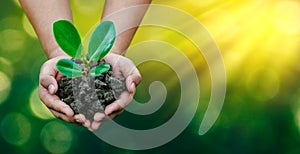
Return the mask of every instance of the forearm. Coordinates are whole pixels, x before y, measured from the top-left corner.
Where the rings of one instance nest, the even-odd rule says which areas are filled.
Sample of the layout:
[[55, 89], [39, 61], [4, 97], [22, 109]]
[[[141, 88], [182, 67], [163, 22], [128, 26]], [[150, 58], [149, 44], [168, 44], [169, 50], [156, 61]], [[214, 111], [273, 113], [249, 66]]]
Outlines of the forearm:
[[65, 55], [65, 53], [60, 50], [58, 45], [55, 40], [52, 31], [52, 23], [57, 20], [60, 19], [65, 19], [71, 21], [72, 21], [72, 15], [69, 3], [69, 0], [19, 0], [19, 1], [23, 8], [26, 14], [34, 28], [38, 36], [42, 46], [48, 58], [52, 58], [61, 55]]
[[126, 51], [131, 42], [132, 39], [138, 27], [138, 26], [142, 20], [146, 11], [147, 11], [148, 5], [146, 5], [151, 3], [151, 0], [106, 0], [104, 9], [102, 17], [103, 20], [110, 20], [114, 22], [116, 27], [117, 35], [114, 45], [111, 50], [111, 52], [123, 55]]

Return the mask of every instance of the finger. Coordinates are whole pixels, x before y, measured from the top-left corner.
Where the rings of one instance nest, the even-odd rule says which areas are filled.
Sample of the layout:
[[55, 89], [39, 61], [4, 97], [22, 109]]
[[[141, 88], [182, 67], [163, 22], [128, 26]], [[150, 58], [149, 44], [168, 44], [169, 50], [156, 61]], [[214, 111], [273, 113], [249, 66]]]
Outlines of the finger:
[[41, 76], [40, 79], [40, 84], [49, 91], [50, 94], [55, 94], [58, 88], [57, 82], [54, 77], [48, 76]]
[[97, 130], [101, 124], [101, 122], [98, 122], [94, 121], [91, 125], [91, 129], [93, 130]]
[[81, 124], [85, 123], [86, 119], [84, 115], [82, 114], [76, 114], [74, 117], [75, 121], [79, 123], [83, 123]]
[[137, 74], [133, 74], [129, 76], [128, 76], [126, 80], [126, 86], [129, 92], [129, 93], [134, 94], [136, 89], [136, 86], [140, 83], [141, 79], [141, 76]]
[[55, 78], [55, 77], [57, 73], [55, 68], [50, 64], [49, 64], [46, 62], [42, 67], [40, 71], [40, 76], [39, 80], [40, 84], [45, 88], [49, 90], [48, 91], [52, 94], [55, 94], [58, 88], [57, 82]]
[[125, 109], [122, 109], [118, 111], [113, 113], [110, 115], [109, 116], [110, 119], [113, 119], [121, 114], [124, 110]]
[[123, 73], [125, 75], [126, 81], [126, 86], [129, 92], [131, 93], [135, 93], [136, 86], [141, 82], [142, 78], [140, 73], [136, 67], [134, 65], [131, 70]]
[[57, 73], [55, 79], [57, 80], [55, 81], [59, 81], [61, 78], [65, 77], [60, 73]]
[[135, 89], [135, 86], [139, 84], [142, 79], [141, 75], [139, 71], [136, 67], [134, 63], [129, 59], [125, 57], [118, 55], [114, 54], [110, 54], [105, 57], [105, 58], [112, 66], [114, 68], [113, 71], [115, 76], [121, 76], [123, 75], [127, 80], [127, 89], [132, 93], [134, 93]]
[[127, 92], [123, 92], [119, 97], [119, 99], [108, 105], [105, 109], [105, 114], [108, 115], [113, 114], [111, 113], [117, 112], [122, 110], [132, 101], [133, 97], [132, 95], [131, 95]]
[[66, 104], [59, 99], [58, 96], [54, 95], [50, 95], [46, 89], [42, 86], [40, 84], [39, 89], [39, 94], [40, 98], [47, 107], [56, 111], [64, 114], [70, 117], [74, 115], [74, 113], [72, 109]]
[[88, 120], [86, 120], [83, 124], [84, 127], [89, 128], [90, 128], [91, 124], [92, 123]]
[[54, 110], [50, 109], [50, 111], [55, 117], [64, 121], [68, 122], [72, 123], [70, 122], [75, 122], [75, 119], [72, 117], [67, 116], [61, 113]]
[[103, 113], [97, 112], [94, 116], [94, 121], [99, 122], [104, 120], [106, 115]]
[[91, 120], [86, 120], [84, 124], [83, 122], [83, 126], [87, 128], [89, 131], [93, 131], [92, 127], [91, 129], [91, 124], [93, 124], [89, 121]]
[[131, 79], [134, 84], [135, 82], [135, 85], [137, 85], [141, 82], [142, 78], [141, 74], [140, 73], [136, 67], [131, 74], [131, 75], [127, 77]]

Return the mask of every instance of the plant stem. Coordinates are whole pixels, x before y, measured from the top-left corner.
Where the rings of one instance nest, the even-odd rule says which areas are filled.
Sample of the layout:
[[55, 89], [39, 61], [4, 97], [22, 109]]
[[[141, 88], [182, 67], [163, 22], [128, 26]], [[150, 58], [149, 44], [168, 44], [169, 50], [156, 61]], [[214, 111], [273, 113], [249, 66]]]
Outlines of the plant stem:
[[84, 65], [83, 70], [83, 75], [87, 77], [89, 69], [88, 71], [88, 69], [90, 62], [91, 61], [87, 60], [86, 56], [82, 55], [81, 55], [80, 59]]

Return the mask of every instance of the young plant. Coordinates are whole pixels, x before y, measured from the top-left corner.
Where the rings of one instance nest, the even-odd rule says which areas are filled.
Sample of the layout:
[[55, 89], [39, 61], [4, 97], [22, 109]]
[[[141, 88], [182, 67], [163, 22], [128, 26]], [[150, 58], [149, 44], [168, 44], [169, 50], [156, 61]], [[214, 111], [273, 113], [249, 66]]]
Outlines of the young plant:
[[92, 67], [94, 68], [88, 68], [92, 62], [97, 62], [103, 58], [111, 49], [115, 40], [116, 34], [115, 28], [113, 22], [109, 21], [105, 21], [101, 23], [96, 27], [91, 36], [88, 47], [88, 52], [86, 56], [84, 50], [82, 42], [79, 34], [77, 30], [71, 22], [67, 20], [58, 20], [53, 23], [53, 31], [55, 39], [58, 44], [63, 51], [70, 56], [75, 59], [79, 59], [83, 62], [83, 66], [78, 65], [73, 61], [69, 59], [62, 59], [57, 62], [56, 67], [60, 73], [65, 76], [73, 78], [83, 76], [97, 76], [109, 70], [111, 65], [107, 64], [102, 64]]

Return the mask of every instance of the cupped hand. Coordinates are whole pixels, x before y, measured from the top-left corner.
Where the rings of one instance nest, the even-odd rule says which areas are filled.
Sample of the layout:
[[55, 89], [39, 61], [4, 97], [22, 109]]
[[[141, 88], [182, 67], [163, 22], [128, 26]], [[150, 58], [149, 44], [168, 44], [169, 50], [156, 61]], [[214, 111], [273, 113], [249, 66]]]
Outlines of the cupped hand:
[[58, 118], [67, 122], [80, 123], [84, 126], [91, 131], [96, 130], [100, 126], [101, 122], [109, 117], [110, 120], [122, 113], [123, 109], [131, 102], [135, 93], [135, 89], [141, 80], [141, 76], [138, 70], [133, 62], [129, 59], [123, 56], [117, 54], [109, 53], [104, 58], [107, 62], [111, 64], [114, 76], [118, 77], [122, 76], [126, 78], [126, 87], [128, 91], [123, 92], [118, 99], [109, 105], [105, 109], [105, 113], [96, 113], [94, 116], [94, 121], [89, 121], [81, 114], [74, 115], [74, 113], [70, 106], [60, 100], [58, 96], [55, 95], [58, 89], [58, 85], [57, 82], [62, 76], [56, 68], [56, 64], [59, 59], [66, 58], [71, 58], [66, 56], [58, 56], [54, 58], [50, 59], [43, 64], [40, 71], [39, 86], [39, 96], [43, 103], [47, 106], [54, 116]]
[[50, 59], [43, 64], [40, 70], [39, 83], [39, 94], [40, 98], [45, 105], [47, 106], [54, 116], [67, 122], [76, 122], [74, 119], [74, 113], [72, 109], [65, 103], [60, 100], [58, 96], [54, 95], [58, 89], [57, 80], [61, 78], [63, 76], [57, 71], [56, 67], [56, 63], [59, 59], [66, 58], [71, 58], [67, 56], [57, 56], [57, 57]]
[[94, 121], [90, 121], [85, 118], [83, 114], [76, 115], [74, 116], [76, 120], [76, 121], [80, 122], [87, 128], [91, 131], [98, 129], [102, 122], [108, 118], [111, 119], [122, 113], [123, 109], [131, 102], [135, 93], [136, 87], [140, 82], [141, 80], [141, 76], [138, 70], [133, 62], [129, 59], [123, 56], [116, 54], [112, 53], [108, 53], [104, 58], [104, 60], [108, 63], [112, 65], [112, 70], [115, 77], [119, 77], [122, 76], [126, 78], [126, 85], [127, 91], [122, 92], [118, 99], [112, 103], [107, 106], [106, 105], [105, 112], [103, 113], [96, 113], [94, 116]]

